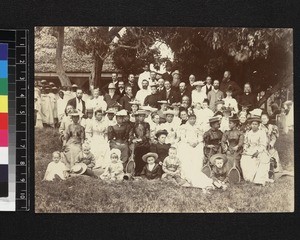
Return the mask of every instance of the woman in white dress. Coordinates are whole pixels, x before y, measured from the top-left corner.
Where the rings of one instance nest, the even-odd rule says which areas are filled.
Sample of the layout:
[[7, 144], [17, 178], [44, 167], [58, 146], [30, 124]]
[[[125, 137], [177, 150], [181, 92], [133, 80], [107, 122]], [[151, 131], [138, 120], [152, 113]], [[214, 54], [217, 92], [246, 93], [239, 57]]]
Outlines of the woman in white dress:
[[191, 95], [192, 105], [195, 106], [197, 102], [198, 103], [202, 103], [204, 99], [206, 99], [207, 98], [206, 93], [205, 94], [202, 90], [202, 86], [204, 86], [204, 82], [202, 81], [197, 81], [195, 82], [194, 82], [193, 86], [195, 86], [195, 87], [194, 91], [193, 89]]
[[196, 187], [200, 188], [205, 189], [209, 187], [213, 187], [212, 183], [214, 183], [212, 179], [207, 177], [202, 171], [203, 161], [204, 156], [203, 149], [203, 132], [196, 124], [196, 115], [190, 115], [187, 123], [181, 126], [178, 132], [179, 138], [180, 140], [178, 144], [178, 156], [181, 162], [182, 171], [181, 172], [181, 177], [186, 180], [192, 187]]
[[267, 147], [268, 139], [265, 131], [258, 129], [261, 121], [260, 117], [255, 116], [248, 119], [248, 120], [251, 125], [251, 131], [246, 132], [244, 140], [244, 149], [241, 160], [241, 167], [243, 174], [244, 179], [253, 183], [260, 184], [264, 186], [266, 182], [270, 182], [273, 180], [269, 179], [270, 159], [270, 155], [268, 154]]
[[157, 141], [155, 139], [155, 135], [158, 130], [159, 130], [160, 126], [160, 118], [157, 112], [153, 112], [152, 114], [151, 112], [151, 121], [149, 122], [150, 128], [150, 139], [151, 143], [156, 143]]
[[94, 120], [91, 125], [90, 123], [90, 128], [87, 132], [91, 133], [91, 137], [90, 141], [91, 151], [95, 157], [95, 165], [94, 169], [102, 168], [103, 170], [106, 166], [106, 156], [110, 150], [107, 138], [108, 125], [107, 122], [104, 117], [104, 112], [100, 109], [99, 109], [95, 111], [94, 116], [95, 116]]

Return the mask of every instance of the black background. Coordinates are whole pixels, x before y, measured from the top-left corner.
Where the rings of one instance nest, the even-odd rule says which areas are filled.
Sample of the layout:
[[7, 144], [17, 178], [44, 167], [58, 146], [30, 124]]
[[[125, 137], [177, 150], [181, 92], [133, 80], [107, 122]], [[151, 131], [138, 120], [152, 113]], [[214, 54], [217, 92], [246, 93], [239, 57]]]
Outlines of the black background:
[[[0, 5], [0, 29], [10, 28], [30, 29], [30, 64], [31, 96], [33, 96], [34, 62], [34, 26], [69, 25], [106, 25], [110, 26], [117, 25], [126, 26], [130, 25], [159, 26], [255, 27], [285, 27], [294, 28], [294, 73], [295, 101], [298, 100], [297, 91], [299, 87], [299, 78], [300, 60], [299, 56], [300, 4], [298, 0], [290, 1], [282, 0], [278, 1], [206, 0], [191, 1], [185, 0], [169, 1], [152, 1], [148, 0], [142, 1], [125, 0], [121, 1], [93, 0], [76, 0], [65, 2], [61, 0], [31, 1], [23, 1], [1, 0]], [[296, 228], [300, 225], [298, 184], [296, 184], [296, 200], [295, 213], [283, 214], [160, 214], [34, 214], [34, 148], [32, 120], [31, 121], [31, 193], [31, 212], [18, 212], [14, 213], [4, 212], [0, 213], [0, 239], [6, 240], [15, 239], [88, 239], [168, 239], [273, 239], [299, 239], [300, 235]], [[300, 129], [296, 123], [295, 134], [295, 147], [300, 146], [297, 138]], [[299, 154], [296, 147], [295, 166], [296, 177], [299, 169], [297, 162]], [[297, 101], [295, 107], [296, 119], [298, 119], [297, 106]], [[30, 104], [33, 111], [33, 100]]]

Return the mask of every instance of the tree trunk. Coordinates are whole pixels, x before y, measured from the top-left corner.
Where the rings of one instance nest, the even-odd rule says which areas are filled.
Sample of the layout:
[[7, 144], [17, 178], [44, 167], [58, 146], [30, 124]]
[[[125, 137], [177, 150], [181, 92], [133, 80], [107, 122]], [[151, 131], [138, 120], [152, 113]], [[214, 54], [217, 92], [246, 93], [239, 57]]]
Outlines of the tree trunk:
[[62, 86], [70, 86], [71, 84], [69, 77], [66, 74], [64, 70], [62, 59], [62, 55], [64, 44], [64, 27], [58, 27], [56, 28], [57, 32], [57, 38], [56, 57], [56, 70], [57, 74]]
[[90, 81], [90, 87], [93, 86], [95, 87], [93, 88], [101, 88], [101, 77], [102, 69], [104, 61], [96, 54], [94, 54], [94, 62], [92, 71]]

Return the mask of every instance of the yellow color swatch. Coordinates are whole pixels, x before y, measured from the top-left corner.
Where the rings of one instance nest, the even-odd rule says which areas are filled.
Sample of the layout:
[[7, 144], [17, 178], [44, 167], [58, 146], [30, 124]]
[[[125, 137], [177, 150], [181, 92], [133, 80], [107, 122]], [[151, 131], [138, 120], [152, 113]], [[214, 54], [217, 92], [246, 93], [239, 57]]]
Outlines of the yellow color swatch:
[[0, 96], [0, 112], [3, 113], [8, 113], [8, 96]]

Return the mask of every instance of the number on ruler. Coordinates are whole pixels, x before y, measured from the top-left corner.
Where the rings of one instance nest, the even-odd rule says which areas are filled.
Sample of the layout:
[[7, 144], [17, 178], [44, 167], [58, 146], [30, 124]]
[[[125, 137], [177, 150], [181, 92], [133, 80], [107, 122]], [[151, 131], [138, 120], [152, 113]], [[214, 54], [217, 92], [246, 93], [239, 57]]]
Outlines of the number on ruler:
[[21, 199], [25, 199], [25, 193], [21, 193], [20, 198]]
[[25, 95], [23, 94], [21, 94], [20, 97], [25, 97]]
[[25, 63], [25, 60], [19, 60], [20, 63], [23, 64]]
[[25, 182], [26, 181], [25, 178], [20, 179], [21, 182]]
[[26, 79], [24, 78], [26, 77], [20, 77], [19, 80], [21, 80], [21, 81]]
[[25, 163], [26, 162], [22, 161], [21, 160], [20, 165], [25, 165]]
[[25, 111], [20, 111], [20, 114], [25, 114]]
[[21, 148], [25, 148], [25, 145], [20, 145]]

